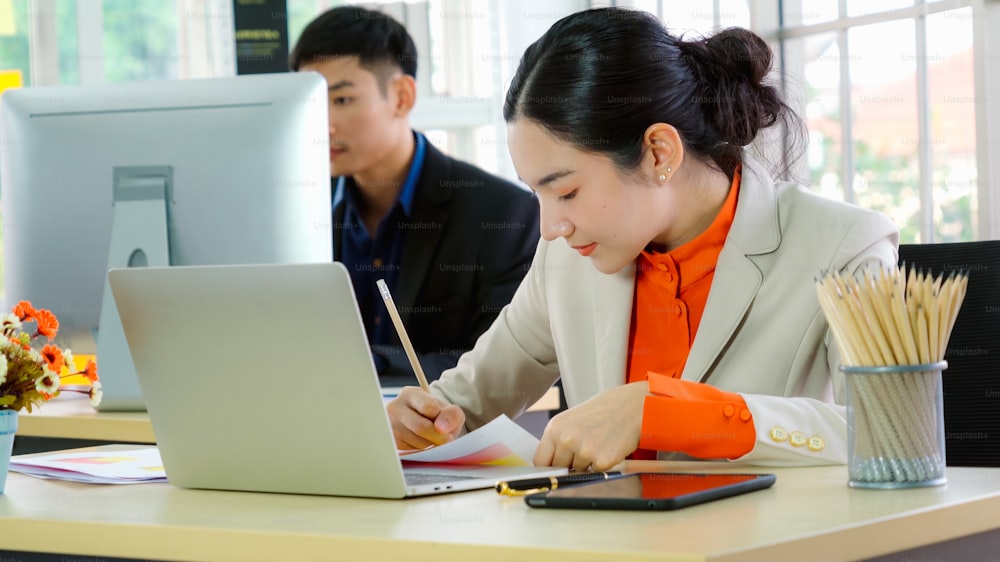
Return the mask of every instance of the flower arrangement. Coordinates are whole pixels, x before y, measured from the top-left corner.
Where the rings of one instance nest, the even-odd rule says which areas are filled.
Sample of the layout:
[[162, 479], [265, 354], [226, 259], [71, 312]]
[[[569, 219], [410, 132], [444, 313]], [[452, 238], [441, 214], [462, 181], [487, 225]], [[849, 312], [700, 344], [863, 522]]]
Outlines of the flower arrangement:
[[[17, 411], [23, 409], [29, 411], [58, 395], [62, 390], [87, 393], [92, 405], [99, 405], [102, 395], [96, 364], [93, 360], [88, 361], [82, 370], [76, 370], [75, 362], [69, 349], [63, 349], [51, 343], [58, 331], [59, 324], [55, 315], [48, 310], [36, 309], [28, 301], [22, 301], [13, 307], [11, 313], [0, 316], [0, 410], [4, 409]], [[37, 351], [33, 346], [43, 336], [47, 342]], [[69, 384], [74, 378], [79, 378], [82, 384]], [[34, 331], [29, 327], [34, 323]]]

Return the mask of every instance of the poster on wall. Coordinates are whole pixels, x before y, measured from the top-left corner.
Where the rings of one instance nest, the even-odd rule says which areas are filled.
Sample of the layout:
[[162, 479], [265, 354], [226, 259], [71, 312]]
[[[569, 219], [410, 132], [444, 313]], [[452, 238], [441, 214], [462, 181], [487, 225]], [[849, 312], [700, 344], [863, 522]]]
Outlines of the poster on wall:
[[288, 61], [289, 49], [286, 0], [233, 0], [234, 6], [236, 69], [238, 75], [283, 72], [288, 71]]

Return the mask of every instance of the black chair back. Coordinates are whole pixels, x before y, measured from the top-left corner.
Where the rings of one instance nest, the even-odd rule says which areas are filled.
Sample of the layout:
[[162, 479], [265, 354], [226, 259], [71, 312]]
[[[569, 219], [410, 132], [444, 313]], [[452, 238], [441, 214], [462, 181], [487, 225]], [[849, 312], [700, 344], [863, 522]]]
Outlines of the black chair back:
[[943, 375], [945, 432], [947, 464], [951, 466], [1000, 466], [1000, 241], [900, 245], [899, 262], [935, 274], [965, 271], [969, 274], [968, 290], [951, 335], [945, 356], [948, 366]]

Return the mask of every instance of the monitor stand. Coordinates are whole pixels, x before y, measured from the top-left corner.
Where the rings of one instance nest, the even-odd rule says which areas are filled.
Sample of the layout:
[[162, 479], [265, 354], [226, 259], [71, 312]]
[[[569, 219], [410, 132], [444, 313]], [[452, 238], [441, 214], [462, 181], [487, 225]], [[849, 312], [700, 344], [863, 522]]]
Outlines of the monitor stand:
[[[113, 216], [107, 268], [169, 266], [168, 202], [172, 193], [173, 174], [171, 166], [144, 166], [140, 167], [115, 167], [113, 174]], [[132, 359], [107, 277], [106, 276], [97, 336], [97, 353], [98, 371], [102, 387], [103, 397], [98, 409], [104, 411], [144, 411], [145, 407]]]

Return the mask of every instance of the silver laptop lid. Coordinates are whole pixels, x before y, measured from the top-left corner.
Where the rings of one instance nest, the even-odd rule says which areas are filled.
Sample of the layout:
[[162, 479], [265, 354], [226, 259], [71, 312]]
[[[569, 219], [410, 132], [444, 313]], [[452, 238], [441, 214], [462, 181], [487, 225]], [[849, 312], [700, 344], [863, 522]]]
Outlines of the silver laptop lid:
[[406, 495], [401, 466], [384, 408], [378, 381], [346, 268], [340, 262], [295, 265], [203, 266], [112, 270], [108, 275], [168, 478], [173, 484], [184, 487], [392, 498]]

